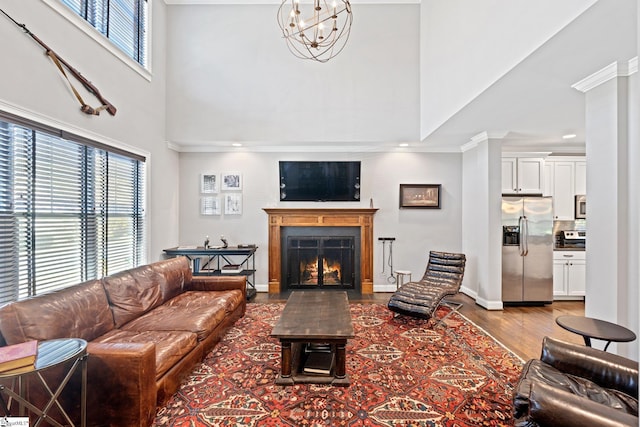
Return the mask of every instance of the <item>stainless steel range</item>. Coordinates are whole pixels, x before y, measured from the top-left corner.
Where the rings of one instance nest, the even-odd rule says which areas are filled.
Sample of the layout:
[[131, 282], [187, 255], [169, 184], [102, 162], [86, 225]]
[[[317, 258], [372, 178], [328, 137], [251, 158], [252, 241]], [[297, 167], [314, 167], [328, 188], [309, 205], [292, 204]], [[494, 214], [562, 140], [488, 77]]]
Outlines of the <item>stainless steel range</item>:
[[582, 230], [561, 230], [558, 234], [557, 239], [557, 243], [556, 248], [561, 249], [585, 249], [586, 245], [586, 231]]

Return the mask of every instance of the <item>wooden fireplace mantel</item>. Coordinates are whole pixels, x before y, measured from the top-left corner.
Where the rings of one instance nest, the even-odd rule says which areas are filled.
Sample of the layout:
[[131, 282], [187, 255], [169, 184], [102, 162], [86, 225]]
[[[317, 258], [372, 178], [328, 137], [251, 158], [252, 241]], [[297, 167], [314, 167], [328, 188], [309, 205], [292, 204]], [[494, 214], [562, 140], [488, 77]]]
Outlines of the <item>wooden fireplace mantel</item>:
[[360, 227], [361, 260], [360, 265], [361, 290], [362, 294], [373, 294], [373, 216], [379, 209], [369, 208], [263, 208], [268, 215], [269, 239], [268, 257], [269, 267], [269, 293], [281, 293], [281, 227], [311, 227], [315, 226], [322, 227]]

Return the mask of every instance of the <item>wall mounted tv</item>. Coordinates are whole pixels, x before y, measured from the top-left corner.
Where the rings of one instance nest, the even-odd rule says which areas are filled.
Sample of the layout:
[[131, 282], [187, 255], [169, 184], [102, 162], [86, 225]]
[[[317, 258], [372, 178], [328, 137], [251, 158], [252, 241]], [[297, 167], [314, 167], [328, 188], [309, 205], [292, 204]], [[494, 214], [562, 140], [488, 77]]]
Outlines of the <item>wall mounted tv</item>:
[[360, 201], [360, 161], [279, 161], [280, 189], [280, 201]]

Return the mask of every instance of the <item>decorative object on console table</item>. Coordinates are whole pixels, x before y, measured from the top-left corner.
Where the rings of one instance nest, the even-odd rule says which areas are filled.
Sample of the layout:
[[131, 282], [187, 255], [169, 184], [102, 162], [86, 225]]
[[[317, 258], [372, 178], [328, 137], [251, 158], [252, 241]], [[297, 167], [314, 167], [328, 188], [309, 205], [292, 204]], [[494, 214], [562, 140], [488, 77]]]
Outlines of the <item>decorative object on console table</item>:
[[7, 374], [21, 372], [34, 367], [38, 348], [38, 342], [35, 340], [26, 341], [26, 342], [0, 347], [0, 373]]
[[239, 264], [227, 264], [221, 268], [221, 274], [237, 273], [241, 273], [243, 270], [242, 266]]
[[400, 208], [420, 208], [441, 209], [441, 195], [441, 184], [400, 184]]

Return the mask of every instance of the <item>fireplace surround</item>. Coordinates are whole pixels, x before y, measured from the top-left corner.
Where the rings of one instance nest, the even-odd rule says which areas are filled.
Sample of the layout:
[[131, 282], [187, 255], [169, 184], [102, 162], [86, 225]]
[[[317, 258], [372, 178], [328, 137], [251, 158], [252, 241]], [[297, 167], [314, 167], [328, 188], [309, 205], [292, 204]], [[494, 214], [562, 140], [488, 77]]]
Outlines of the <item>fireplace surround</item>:
[[284, 290], [282, 273], [282, 233], [284, 227], [358, 227], [360, 236], [359, 272], [360, 280], [360, 290], [362, 294], [373, 294], [373, 217], [378, 210], [371, 208], [328, 208], [324, 209], [306, 208], [263, 208], [268, 215], [269, 243], [268, 255], [269, 259], [269, 294], [278, 294]]

